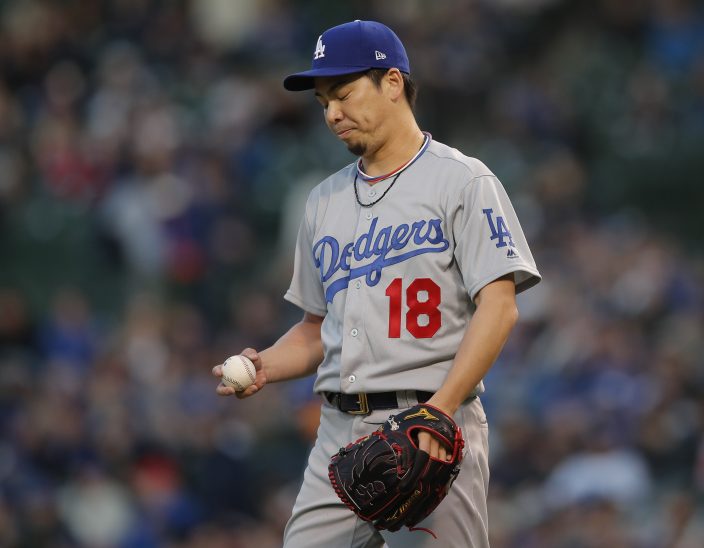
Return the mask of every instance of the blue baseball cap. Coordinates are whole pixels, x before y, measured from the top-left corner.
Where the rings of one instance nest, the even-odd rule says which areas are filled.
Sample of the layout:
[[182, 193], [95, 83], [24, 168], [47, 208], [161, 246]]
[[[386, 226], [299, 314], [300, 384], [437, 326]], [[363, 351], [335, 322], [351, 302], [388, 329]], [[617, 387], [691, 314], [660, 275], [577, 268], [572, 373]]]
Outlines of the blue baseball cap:
[[378, 22], [357, 20], [327, 29], [318, 39], [314, 50], [311, 70], [304, 71], [287, 76], [282, 83], [286, 89], [292, 91], [300, 91], [314, 88], [314, 77], [337, 76], [356, 73], [375, 68], [389, 69], [394, 68], [410, 75], [409, 61], [403, 44], [394, 32], [386, 26]]

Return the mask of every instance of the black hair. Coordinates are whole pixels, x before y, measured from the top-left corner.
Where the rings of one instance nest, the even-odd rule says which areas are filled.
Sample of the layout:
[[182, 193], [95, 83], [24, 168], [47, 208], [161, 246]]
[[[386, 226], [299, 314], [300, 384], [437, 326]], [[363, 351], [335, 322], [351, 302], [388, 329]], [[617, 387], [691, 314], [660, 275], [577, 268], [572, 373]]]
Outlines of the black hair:
[[[404, 84], [404, 94], [407, 102], [413, 111], [414, 110], [418, 92], [417, 85], [412, 79], [409, 74], [401, 72]], [[365, 73], [375, 85], [378, 88], [380, 88], [382, 79], [387, 73], [389, 69], [370, 69]]]

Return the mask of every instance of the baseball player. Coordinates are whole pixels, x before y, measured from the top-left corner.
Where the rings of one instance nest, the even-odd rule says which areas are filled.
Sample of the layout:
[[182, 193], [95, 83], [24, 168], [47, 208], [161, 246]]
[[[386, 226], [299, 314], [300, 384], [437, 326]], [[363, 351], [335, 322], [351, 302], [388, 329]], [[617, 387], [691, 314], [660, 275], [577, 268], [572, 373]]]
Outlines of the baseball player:
[[[391, 29], [377, 22], [356, 20], [324, 31], [315, 44], [311, 70], [287, 76], [283, 86], [290, 91], [313, 90], [329, 129], [358, 159], [320, 183], [310, 194], [298, 235], [292, 282], [284, 298], [303, 309], [303, 318], [267, 350], [243, 349], [257, 369], [256, 383], [236, 396], [244, 399], [277, 382], [318, 373], [314, 388], [322, 397], [321, 423], [284, 538], [286, 548], [415, 547], [426, 546], [489, 547], [486, 498], [488, 485], [488, 427], [479, 397], [484, 389], [482, 380], [497, 357], [517, 319], [515, 295], [539, 282], [540, 276], [511, 203], [499, 180], [485, 165], [437, 141], [418, 127], [413, 112], [415, 90], [404, 46]], [[459, 476], [438, 508], [420, 524], [432, 534], [417, 530], [379, 531], [343, 505], [330, 484], [327, 469], [330, 458], [341, 447], [375, 430], [389, 415], [424, 401], [450, 415], [461, 428], [467, 445]], [[444, 445], [425, 431], [418, 436], [418, 446], [436, 459], [448, 458]], [[215, 391], [222, 396], [236, 393], [221, 383]], [[221, 377], [220, 365], [212, 373]]]

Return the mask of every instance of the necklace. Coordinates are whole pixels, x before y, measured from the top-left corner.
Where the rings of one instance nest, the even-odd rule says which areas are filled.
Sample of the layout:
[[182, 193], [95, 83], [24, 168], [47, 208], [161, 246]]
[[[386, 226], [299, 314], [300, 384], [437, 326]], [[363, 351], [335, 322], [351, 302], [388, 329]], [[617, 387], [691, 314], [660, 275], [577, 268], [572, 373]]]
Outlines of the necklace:
[[380, 197], [374, 201], [369, 203], [364, 203], [360, 201], [357, 185], [358, 174], [355, 175], [354, 186], [355, 197], [358, 204], [362, 207], [367, 208], [371, 207], [380, 202], [393, 186], [402, 172], [398, 172], [395, 176], [388, 188], [384, 191]]
[[[362, 162], [361, 157], [357, 163], [357, 167], [353, 185], [356, 201], [362, 207], [368, 208], [380, 202], [384, 197], [392, 188], [403, 171], [404, 171], [420, 157], [430, 143], [431, 137], [429, 132], [424, 132], [424, 140], [418, 152], [407, 162], [391, 172], [387, 174], [375, 177], [367, 175], [361, 168]], [[363, 203], [360, 199], [357, 184], [357, 180], [361, 177], [366, 183], [375, 183], [389, 178], [394, 176], [391, 183], [378, 199], [370, 203]]]

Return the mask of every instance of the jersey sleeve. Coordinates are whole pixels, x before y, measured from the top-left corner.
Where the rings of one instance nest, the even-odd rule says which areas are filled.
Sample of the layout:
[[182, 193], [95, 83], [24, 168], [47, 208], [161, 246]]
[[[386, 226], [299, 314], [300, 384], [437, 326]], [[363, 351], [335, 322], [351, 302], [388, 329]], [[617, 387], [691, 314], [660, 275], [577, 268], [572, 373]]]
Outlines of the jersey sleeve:
[[452, 229], [455, 241], [455, 256], [467, 290], [472, 300], [485, 285], [505, 275], [514, 273], [517, 294], [540, 282], [540, 276], [516, 214], [508, 196], [499, 180], [494, 175], [482, 175], [471, 180], [462, 190], [460, 197], [460, 208], [455, 216]]
[[309, 212], [308, 207], [299, 227], [295, 252], [293, 274], [290, 286], [283, 298], [307, 312], [324, 317], [327, 311], [324, 293], [319, 273], [314, 263], [312, 245], [314, 232], [309, 219]]

